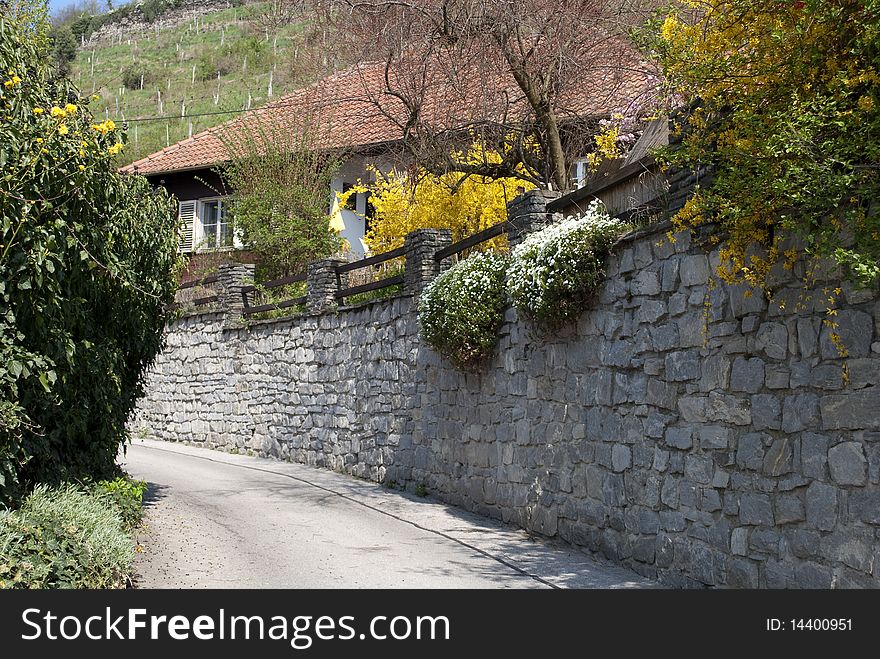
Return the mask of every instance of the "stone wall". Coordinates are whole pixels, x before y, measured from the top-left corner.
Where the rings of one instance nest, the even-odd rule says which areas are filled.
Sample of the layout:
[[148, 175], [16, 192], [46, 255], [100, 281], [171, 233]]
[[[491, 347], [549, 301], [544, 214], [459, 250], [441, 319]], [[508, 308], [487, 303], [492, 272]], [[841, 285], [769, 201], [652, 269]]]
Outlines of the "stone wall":
[[92, 33], [84, 45], [89, 47], [103, 43], [120, 42], [124, 39], [139, 38], [148, 33], [173, 28], [192, 21], [202, 16], [230, 8], [236, 4], [230, 0], [185, 0], [177, 7], [164, 8], [161, 15], [152, 21], [148, 20], [142, 9], [143, 2], [137, 2], [121, 11], [110, 12], [107, 22]]
[[409, 419], [407, 402], [414, 378], [410, 356], [415, 350], [416, 334], [411, 332], [410, 298], [404, 297], [339, 313], [314, 314], [294, 320], [264, 321], [236, 329], [226, 327], [222, 313], [192, 314], [179, 319], [168, 328], [167, 345], [150, 374], [148, 396], [141, 403], [132, 425], [136, 433], [142, 426], [152, 438], [204, 445], [232, 452], [250, 453], [324, 467], [380, 482], [384, 480]]
[[594, 550], [671, 585], [747, 587], [856, 587], [880, 585], [880, 314], [877, 295], [845, 290], [836, 320], [850, 355], [841, 359], [823, 323], [827, 281], [805, 294], [795, 271], [776, 273], [774, 302], [708, 282], [717, 256], [682, 234], [670, 243], [662, 226], [623, 239], [608, 264], [608, 280], [577, 323], [553, 333], [541, 332], [508, 311], [495, 359], [483, 374], [460, 372], [420, 342], [412, 296], [406, 295], [357, 307], [237, 327], [221, 314], [190, 315], [173, 322], [132, 426], [158, 438], [294, 460], [413, 489], [421, 487], [444, 500]]

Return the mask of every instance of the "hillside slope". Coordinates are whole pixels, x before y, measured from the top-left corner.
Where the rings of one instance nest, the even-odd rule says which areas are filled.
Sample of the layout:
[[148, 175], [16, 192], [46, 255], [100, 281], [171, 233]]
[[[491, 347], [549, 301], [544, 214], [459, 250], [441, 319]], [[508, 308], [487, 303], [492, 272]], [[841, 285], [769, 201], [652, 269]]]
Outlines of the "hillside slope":
[[71, 77], [84, 94], [96, 95], [90, 106], [96, 117], [128, 122], [128, 144], [118, 160], [121, 166], [235, 116], [235, 112], [258, 106], [309, 82], [342, 64], [338, 49], [327, 43], [326, 34], [311, 28], [306, 21], [274, 25], [266, 16], [272, 5], [267, 2], [226, 8], [192, 16], [187, 22], [164, 27], [161, 13], [156, 17], [154, 29], [133, 31], [103, 30], [81, 48], [71, 66]]

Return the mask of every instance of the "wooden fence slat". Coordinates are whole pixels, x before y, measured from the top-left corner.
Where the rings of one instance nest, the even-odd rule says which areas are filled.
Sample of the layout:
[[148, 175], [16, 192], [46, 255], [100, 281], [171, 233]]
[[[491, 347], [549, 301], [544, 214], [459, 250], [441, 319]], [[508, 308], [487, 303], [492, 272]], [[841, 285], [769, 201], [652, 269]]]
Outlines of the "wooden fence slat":
[[219, 275], [211, 275], [204, 278], [185, 282], [179, 285], [178, 289], [185, 289], [207, 284], [214, 283], [220, 280]]
[[245, 315], [249, 315], [269, 311], [277, 310], [305, 304], [307, 300], [307, 296], [303, 296], [301, 297], [270, 304], [265, 304], [246, 308], [242, 311]]
[[[307, 277], [307, 273], [300, 273], [300, 274], [288, 276], [266, 282], [260, 285], [260, 288], [269, 289], [276, 288], [285, 285], [306, 281]], [[241, 288], [243, 294], [245, 294], [257, 290], [257, 286], [253, 285], [248, 285]]]
[[508, 230], [508, 222], [504, 221], [454, 243], [436, 252], [434, 257], [436, 261], [440, 261], [498, 236], [504, 233]]
[[377, 255], [342, 265], [336, 268], [337, 274], [341, 274], [358, 269], [385, 262], [394, 258], [404, 256], [405, 252], [405, 247], [400, 247], [393, 250]]
[[404, 275], [400, 274], [377, 281], [343, 289], [335, 293], [335, 297], [339, 299], [400, 284], [404, 284]]

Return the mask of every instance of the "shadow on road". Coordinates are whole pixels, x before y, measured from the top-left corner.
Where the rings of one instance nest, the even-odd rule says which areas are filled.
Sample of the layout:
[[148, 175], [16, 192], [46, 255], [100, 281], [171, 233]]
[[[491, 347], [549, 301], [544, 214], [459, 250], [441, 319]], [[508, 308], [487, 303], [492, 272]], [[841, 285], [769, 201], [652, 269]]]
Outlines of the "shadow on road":
[[166, 486], [151, 482], [148, 482], [146, 490], [143, 497], [143, 508], [148, 509], [154, 506], [165, 497]]

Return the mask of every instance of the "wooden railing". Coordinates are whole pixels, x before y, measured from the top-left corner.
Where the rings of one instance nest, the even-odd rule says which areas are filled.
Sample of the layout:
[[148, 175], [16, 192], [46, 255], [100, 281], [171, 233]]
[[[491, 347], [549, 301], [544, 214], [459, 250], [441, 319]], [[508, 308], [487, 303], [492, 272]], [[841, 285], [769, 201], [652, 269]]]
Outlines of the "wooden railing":
[[441, 262], [445, 259], [455, 256], [480, 244], [506, 233], [510, 227], [508, 221], [504, 221], [490, 227], [456, 242], [444, 248], [437, 251], [434, 257], [437, 262]]
[[[216, 274], [181, 284], [179, 289], [184, 290], [220, 282], [222, 290], [216, 294], [174, 304], [173, 308], [201, 306], [214, 303], [222, 303], [227, 294], [241, 295], [241, 314], [245, 317], [297, 307], [304, 307], [312, 311], [322, 311], [327, 303], [335, 300], [342, 304], [346, 298], [406, 285], [406, 275], [391, 261], [411, 258], [404, 246], [387, 252], [352, 262], [335, 265], [331, 261], [319, 267], [315, 274], [316, 279], [313, 283], [306, 272], [279, 278], [260, 284], [246, 282], [241, 274], [232, 275], [231, 285]], [[439, 264], [447, 259], [460, 259], [476, 247], [510, 231], [512, 225], [506, 221], [497, 224], [440, 249], [412, 258], [433, 260], [434, 264]], [[283, 297], [294, 294], [290, 291], [278, 291], [275, 295], [280, 300], [267, 302], [260, 299], [260, 295], [295, 284], [304, 284], [305, 294], [295, 297]], [[343, 275], [368, 268], [375, 268], [385, 271], [378, 274], [371, 273], [366, 277], [357, 277], [354, 281], [380, 276], [377, 280], [352, 285], [351, 279]], [[323, 274], [318, 274], [321, 268], [327, 268]], [[388, 277], [388, 270], [394, 273]], [[385, 268], [378, 267], [387, 264]]]
[[[183, 302], [175, 302], [168, 307], [173, 310], [186, 306], [192, 306], [197, 307], [217, 303], [221, 299], [219, 295], [216, 294], [197, 298]], [[177, 290], [184, 290], [219, 282], [220, 278], [219, 275], [213, 274], [200, 279], [191, 280], [180, 284]]]
[[252, 305], [249, 296], [254, 297], [257, 291], [269, 290], [296, 283], [305, 282], [307, 278], [306, 272], [297, 275], [287, 276], [266, 282], [258, 286], [254, 285], [250, 285], [244, 286], [241, 290], [244, 303], [243, 315], [250, 315], [298, 306], [305, 304], [307, 300], [307, 296], [303, 296], [292, 298], [277, 302], [257, 305]]
[[[405, 279], [403, 273], [367, 283], [349, 287], [339, 290], [335, 293], [335, 298], [341, 300], [347, 297], [403, 284]], [[393, 259], [403, 257], [405, 253], [404, 246], [396, 249], [377, 255], [336, 267], [337, 281], [340, 275], [356, 270], [385, 263]]]

